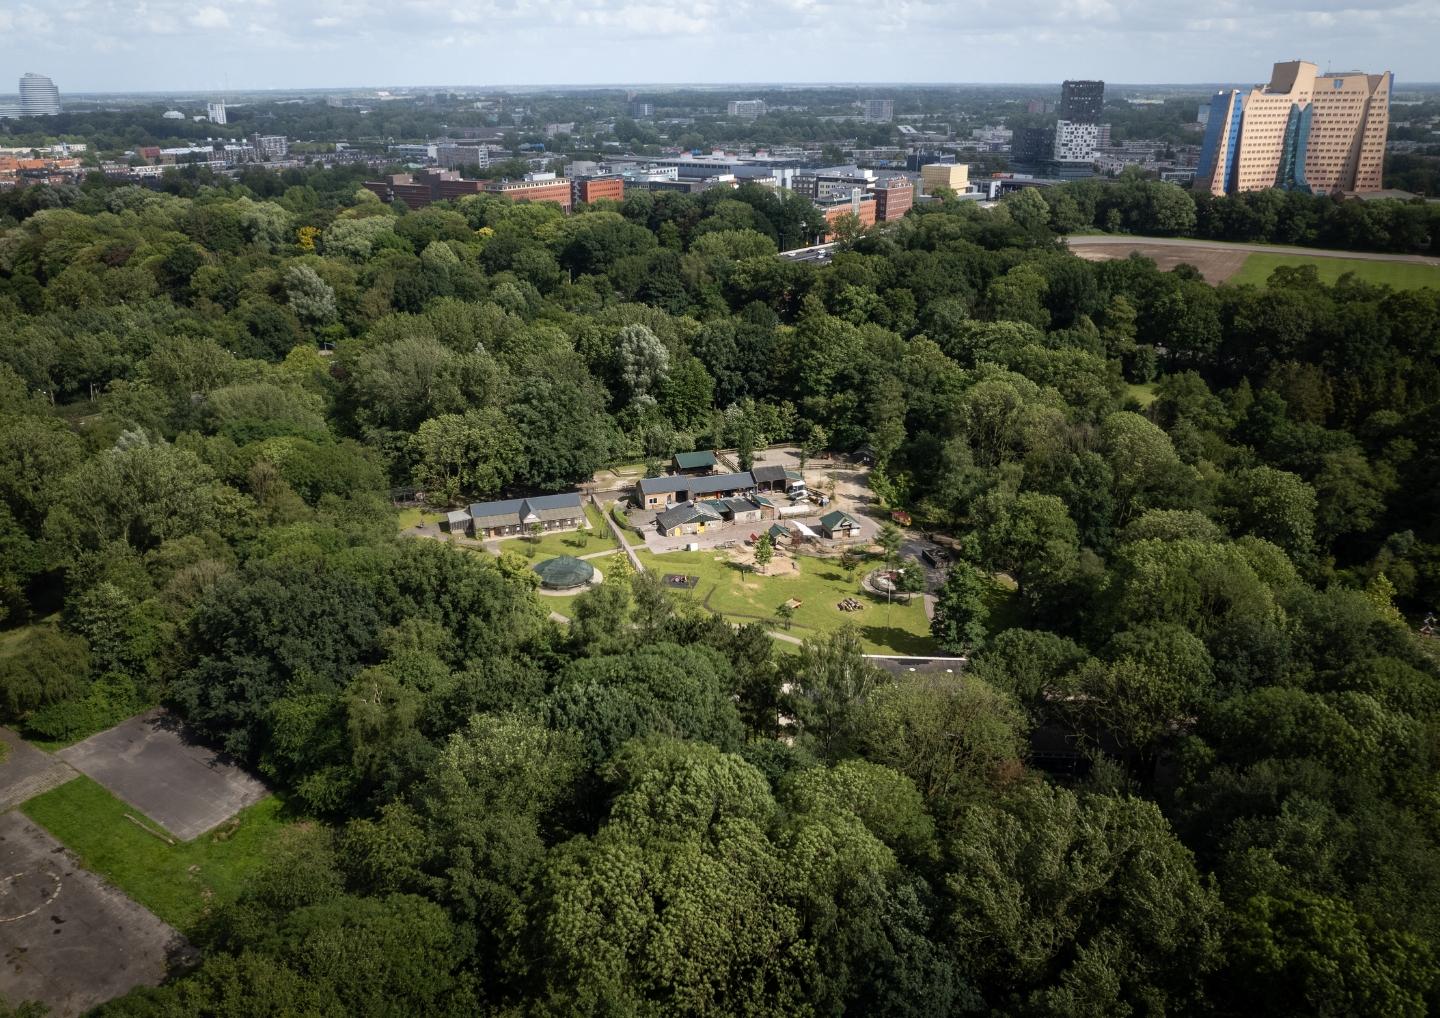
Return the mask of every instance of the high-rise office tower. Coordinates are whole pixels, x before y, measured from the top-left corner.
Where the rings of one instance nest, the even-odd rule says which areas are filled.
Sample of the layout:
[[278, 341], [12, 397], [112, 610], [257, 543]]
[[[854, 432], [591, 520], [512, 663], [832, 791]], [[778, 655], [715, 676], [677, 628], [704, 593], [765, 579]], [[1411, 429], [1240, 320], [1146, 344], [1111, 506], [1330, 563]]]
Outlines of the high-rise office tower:
[[58, 89], [49, 77], [31, 72], [26, 72], [19, 80], [20, 106], [21, 116], [43, 116], [58, 115], [61, 111]]
[[1235, 90], [1220, 91], [1212, 98], [1194, 186], [1217, 195], [1276, 187], [1319, 193], [1360, 192], [1380, 190], [1393, 75], [1352, 72], [1317, 74], [1317, 65], [1303, 60], [1275, 64], [1270, 82], [1246, 92]]
[[223, 125], [227, 123], [226, 107], [223, 101], [207, 103], [207, 117], [209, 121], [216, 124]]
[[1068, 80], [1063, 83], [1059, 117], [1055, 130], [1053, 158], [1061, 162], [1087, 163], [1094, 160], [1100, 137], [1100, 120], [1104, 97], [1104, 82], [1096, 80]]
[[864, 121], [874, 123], [890, 123], [893, 119], [893, 99], [868, 99], [863, 101]]
[[1098, 124], [1102, 113], [1104, 98], [1104, 82], [1099, 80], [1067, 80], [1062, 83], [1062, 95], [1059, 110], [1059, 120], [1079, 123]]
[[638, 119], [649, 119], [655, 117], [655, 108], [653, 103], [645, 101], [632, 101], [629, 106], [630, 117]]

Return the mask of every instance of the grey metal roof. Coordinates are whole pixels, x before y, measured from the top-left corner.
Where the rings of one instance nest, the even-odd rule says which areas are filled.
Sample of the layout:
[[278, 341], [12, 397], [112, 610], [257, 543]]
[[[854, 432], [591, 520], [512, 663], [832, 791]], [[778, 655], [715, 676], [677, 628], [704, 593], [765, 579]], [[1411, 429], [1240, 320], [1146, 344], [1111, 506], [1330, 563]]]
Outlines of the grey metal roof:
[[719, 521], [722, 517], [718, 511], [706, 503], [681, 502], [660, 513], [657, 517], [657, 523], [660, 529], [667, 531], [675, 527], [698, 521]]
[[751, 472], [756, 482], [771, 482], [785, 480], [787, 473], [786, 469], [780, 465], [763, 465], [752, 468]]
[[475, 521], [511, 518], [517, 523], [532, 515], [541, 520], [567, 517], [572, 510], [577, 515], [582, 509], [581, 495], [577, 492], [555, 494], [472, 504], [467, 508], [470, 515]]
[[669, 476], [643, 479], [638, 482], [639, 491], [644, 495], [672, 492], [686, 492], [693, 496], [725, 491], [741, 490], [754, 486], [754, 478], [750, 472], [695, 477], [683, 476]]

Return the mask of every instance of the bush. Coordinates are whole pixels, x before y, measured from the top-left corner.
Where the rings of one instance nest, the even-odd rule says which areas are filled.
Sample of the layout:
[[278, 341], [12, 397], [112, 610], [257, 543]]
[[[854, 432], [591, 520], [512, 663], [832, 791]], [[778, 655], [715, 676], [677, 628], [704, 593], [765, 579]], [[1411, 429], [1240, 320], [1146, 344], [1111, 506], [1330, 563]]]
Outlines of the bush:
[[66, 634], [52, 626], [42, 626], [31, 630], [23, 636], [14, 652], [0, 660], [0, 712], [9, 719], [16, 719], [35, 709], [78, 697], [84, 693], [88, 684], [89, 666], [88, 645], [83, 638]]
[[26, 734], [43, 739], [60, 742], [74, 741], [111, 727], [132, 716], [144, 705], [132, 679], [122, 673], [107, 673], [95, 682], [83, 696], [48, 705], [35, 711], [25, 721]]

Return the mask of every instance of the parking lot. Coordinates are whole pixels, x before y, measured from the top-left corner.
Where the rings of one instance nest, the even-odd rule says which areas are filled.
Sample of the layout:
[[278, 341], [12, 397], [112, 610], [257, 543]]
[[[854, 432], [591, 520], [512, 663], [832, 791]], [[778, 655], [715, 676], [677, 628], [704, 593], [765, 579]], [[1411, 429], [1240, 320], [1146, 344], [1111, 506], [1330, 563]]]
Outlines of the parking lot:
[[73, 1018], [140, 985], [156, 985], [163, 979], [171, 962], [189, 959], [192, 951], [174, 929], [87, 870], [58, 841], [18, 812], [0, 814], [0, 992], [13, 1003], [34, 999], [49, 1007], [52, 1018]]
[[192, 739], [175, 717], [157, 708], [57, 752], [58, 757], [155, 821], [179, 839], [188, 841], [214, 828], [244, 808], [261, 800], [267, 793], [265, 786], [233, 761]]

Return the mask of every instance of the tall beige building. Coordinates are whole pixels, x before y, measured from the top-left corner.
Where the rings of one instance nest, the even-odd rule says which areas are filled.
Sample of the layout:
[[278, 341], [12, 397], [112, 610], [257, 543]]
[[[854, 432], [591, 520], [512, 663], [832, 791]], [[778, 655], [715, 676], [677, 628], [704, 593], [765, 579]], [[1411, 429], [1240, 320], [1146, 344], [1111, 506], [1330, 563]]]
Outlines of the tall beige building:
[[1212, 100], [1195, 182], [1196, 188], [1218, 195], [1276, 187], [1322, 193], [1375, 191], [1381, 188], [1392, 75], [1355, 72], [1318, 74], [1316, 64], [1304, 61], [1275, 63], [1270, 82], [1245, 93], [1238, 90], [1219, 92]]

